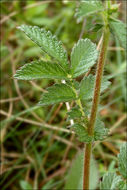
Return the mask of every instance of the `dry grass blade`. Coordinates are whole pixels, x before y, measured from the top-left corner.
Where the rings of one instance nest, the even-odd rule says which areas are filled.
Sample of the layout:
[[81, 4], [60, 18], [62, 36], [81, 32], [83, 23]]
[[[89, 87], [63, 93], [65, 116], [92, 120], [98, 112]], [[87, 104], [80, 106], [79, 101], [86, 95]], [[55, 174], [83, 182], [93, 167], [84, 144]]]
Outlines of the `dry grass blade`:
[[[36, 125], [42, 127], [53, 130], [57, 131], [66, 132], [64, 133], [74, 134], [74, 132], [67, 129], [56, 127], [58, 126], [53, 126], [45, 123], [41, 123], [36, 121], [31, 120], [22, 118], [20, 117], [16, 117], [16, 120], [22, 121], [27, 123]], [[9, 114], [5, 112], [6, 111], [0, 110], [0, 113], [6, 116]], [[13, 115], [10, 116], [13, 117]]]

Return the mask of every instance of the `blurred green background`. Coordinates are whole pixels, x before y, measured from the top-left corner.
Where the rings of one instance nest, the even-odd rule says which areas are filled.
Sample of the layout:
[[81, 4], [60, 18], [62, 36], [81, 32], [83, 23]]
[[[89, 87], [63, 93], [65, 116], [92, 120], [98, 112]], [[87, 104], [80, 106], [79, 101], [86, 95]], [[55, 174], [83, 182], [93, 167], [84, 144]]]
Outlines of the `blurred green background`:
[[[69, 123], [66, 119], [66, 105], [62, 104], [46, 107], [38, 107], [36, 106], [45, 88], [53, 84], [54, 80], [42, 80], [29, 82], [23, 81], [18, 81], [13, 79], [13, 75], [17, 69], [26, 63], [41, 57], [50, 60], [50, 58], [25, 36], [22, 32], [16, 28], [22, 24], [36, 25], [51, 31], [54, 34], [62, 41], [70, 56], [71, 50], [74, 44], [81, 38], [90, 38], [94, 43], [98, 44], [102, 31], [97, 32], [92, 30], [95, 23], [100, 21], [97, 16], [92, 16], [79, 23], [74, 15], [78, 1], [33, 1], [1, 1], [1, 52], [1, 98], [0, 102], [1, 126], [1, 173], [0, 186], [2, 190], [8, 190], [31, 189], [51, 189], [60, 190], [64, 188], [68, 172], [72, 162], [77, 152], [83, 148], [83, 144], [78, 142], [75, 136], [67, 132], [62, 132], [62, 128], [66, 129]], [[107, 75], [112, 83], [109, 89], [102, 95], [101, 99], [100, 114], [105, 124], [111, 131], [110, 136], [101, 145], [98, 141], [94, 147], [94, 156], [98, 163], [99, 174], [101, 179], [102, 174], [108, 169], [114, 171], [117, 165], [116, 160], [116, 155], [118, 154], [120, 145], [126, 139], [125, 124], [126, 116], [125, 112], [126, 108], [125, 101], [126, 96], [125, 73], [126, 69], [125, 52], [111, 34], [107, 61], [105, 67], [104, 75]], [[125, 21], [125, 1], [119, 1], [121, 4], [119, 9], [120, 13], [115, 13], [119, 19]], [[80, 78], [76, 80], [82, 80]]]

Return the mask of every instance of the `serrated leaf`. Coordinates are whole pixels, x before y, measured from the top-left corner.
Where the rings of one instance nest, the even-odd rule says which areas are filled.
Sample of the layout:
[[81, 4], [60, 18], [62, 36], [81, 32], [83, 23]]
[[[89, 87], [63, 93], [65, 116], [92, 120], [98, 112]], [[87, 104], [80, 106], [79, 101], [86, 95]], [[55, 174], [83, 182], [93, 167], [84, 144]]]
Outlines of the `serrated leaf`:
[[97, 118], [96, 120], [94, 132], [94, 136], [93, 137], [88, 135], [87, 129], [83, 126], [81, 124], [75, 123], [76, 124], [72, 125], [72, 130], [73, 128], [75, 132], [78, 137], [78, 140], [81, 142], [90, 143], [88, 142], [97, 141], [103, 141], [108, 135], [109, 130], [106, 128], [105, 127], [104, 123]]
[[54, 104], [62, 102], [66, 102], [74, 100], [76, 100], [76, 95], [72, 88], [69, 86], [65, 84], [56, 84], [46, 89], [49, 92], [47, 92], [43, 94], [41, 99], [39, 103], [41, 105], [47, 105]]
[[124, 178], [127, 179], [127, 143], [125, 143], [121, 146], [120, 151], [120, 152], [118, 156], [118, 162], [119, 168], [118, 166], [119, 171]]
[[31, 185], [26, 181], [25, 180], [21, 180], [20, 183], [20, 187], [21, 185], [22, 190], [32, 190], [33, 189]]
[[50, 79], [67, 79], [67, 73], [61, 68], [59, 64], [55, 63], [45, 62], [41, 60], [39, 61], [34, 61], [31, 63], [29, 63], [20, 68], [20, 70], [17, 70], [15, 75], [14, 76], [15, 78], [23, 80], [41, 79], [43, 78]]
[[[87, 78], [86, 75], [81, 82], [79, 95], [81, 99], [85, 100], [93, 98], [94, 88], [95, 80], [95, 76], [94, 76], [90, 74]], [[107, 77], [103, 77], [101, 87], [101, 93], [105, 90], [107, 89], [110, 84], [110, 83], [107, 79]]]
[[103, 76], [101, 84], [101, 93], [102, 93], [108, 88], [111, 83], [108, 79], [108, 77], [104, 76]]
[[109, 130], [106, 128], [105, 127], [104, 123], [97, 118], [96, 120], [94, 132], [94, 140], [96, 141], [100, 140], [98, 141], [103, 141], [108, 135]]
[[76, 10], [76, 12], [75, 16], [79, 18], [81, 17], [85, 17], [95, 13], [99, 11], [103, 11], [104, 9], [103, 4], [98, 0], [92, 0], [94, 1], [90, 0], [85, 0], [81, 2], [79, 6]]
[[[65, 185], [64, 190], [82, 190], [83, 188], [83, 173], [84, 157], [84, 151], [83, 151], [77, 155], [75, 160], [73, 162], [67, 178], [66, 184]], [[96, 162], [93, 157], [92, 157], [90, 165], [90, 188], [91, 190], [95, 190], [97, 187], [98, 182], [99, 178], [98, 169], [96, 163]]]
[[87, 143], [92, 142], [93, 138], [92, 136], [89, 136], [87, 131], [85, 127], [80, 124], [76, 124], [76, 122], [73, 126], [72, 124], [72, 130], [73, 128], [75, 132], [78, 137], [78, 139], [80, 142], [84, 142]]
[[51, 32], [44, 29], [40, 28], [36, 26], [20, 25], [22, 26], [18, 27], [20, 29], [34, 42], [39, 46], [40, 46], [43, 51], [47, 53], [61, 63], [63, 68], [68, 69], [68, 62], [67, 53], [65, 49], [63, 47], [61, 42], [57, 40], [56, 36], [53, 36]]
[[127, 43], [127, 32], [126, 34], [127, 27], [122, 21], [114, 19], [111, 19], [109, 23], [111, 31], [113, 34], [113, 35], [117, 37], [121, 45], [124, 49], [126, 49]]
[[100, 190], [113, 190], [117, 189], [121, 181], [122, 181], [121, 176], [117, 176], [116, 173], [112, 173], [108, 172], [105, 174], [104, 174], [102, 182], [100, 184]]
[[88, 71], [89, 68], [94, 65], [98, 55], [98, 53], [96, 49], [96, 45], [93, 43], [88, 39], [82, 39], [78, 41], [77, 44], [75, 44], [72, 50], [71, 55], [71, 73], [73, 77], [74, 78]]
[[85, 100], [90, 99], [93, 97], [94, 86], [95, 80], [95, 76], [94, 76], [90, 74], [87, 78], [86, 75], [81, 82], [79, 95], [81, 99], [87, 99]]
[[73, 108], [68, 112], [67, 113], [69, 121], [70, 119], [81, 118], [82, 114], [80, 110], [79, 111], [79, 107], [75, 107]]

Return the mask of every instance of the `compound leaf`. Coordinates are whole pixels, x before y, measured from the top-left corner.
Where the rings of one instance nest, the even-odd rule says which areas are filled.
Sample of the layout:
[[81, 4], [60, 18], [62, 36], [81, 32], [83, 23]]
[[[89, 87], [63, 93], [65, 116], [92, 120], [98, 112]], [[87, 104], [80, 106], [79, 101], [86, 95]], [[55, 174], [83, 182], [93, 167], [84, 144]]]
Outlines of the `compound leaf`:
[[121, 146], [120, 151], [120, 152], [118, 156], [118, 161], [119, 169], [118, 167], [119, 171], [124, 178], [127, 179], [127, 143], [125, 143]]
[[[73, 162], [68, 175], [67, 178], [66, 184], [65, 185], [64, 190], [82, 190], [83, 188], [83, 174], [84, 158], [84, 151], [81, 152], [77, 154], [79, 155], [77, 155], [75, 160]], [[98, 170], [96, 162], [92, 156], [90, 166], [91, 166], [90, 169], [90, 188], [91, 190], [95, 190], [97, 188], [99, 177]]]
[[78, 124], [74, 123], [76, 124], [72, 125], [72, 127], [74, 130], [76, 134], [77, 135], [80, 142], [84, 142], [88, 143], [92, 141], [93, 139], [93, 137], [88, 135], [88, 133], [84, 126], [80, 125], [82, 124]]
[[55, 63], [45, 62], [41, 60], [39, 61], [34, 61], [31, 63], [29, 63], [20, 68], [20, 70], [17, 70], [15, 75], [14, 76], [15, 78], [23, 80], [41, 79], [43, 78], [52, 79], [67, 79], [67, 73], [63, 70], [59, 64]]
[[71, 55], [71, 73], [73, 77], [74, 78], [88, 71], [89, 68], [94, 65], [98, 55], [98, 53], [96, 49], [96, 45], [93, 43], [88, 39], [82, 39], [78, 41], [77, 44], [75, 44], [72, 50]]
[[76, 95], [71, 87], [65, 84], [56, 84], [48, 88], [47, 89], [48, 92], [47, 92], [43, 94], [41, 99], [39, 103], [41, 105], [47, 105], [54, 104], [62, 102], [66, 102], [71, 101], [76, 99]]
[[61, 42], [57, 40], [56, 36], [53, 36], [51, 32], [44, 29], [40, 28], [36, 26], [20, 25], [22, 26], [18, 27], [20, 29], [34, 42], [39, 46], [40, 46], [43, 51], [47, 53], [61, 63], [64, 68], [68, 69], [68, 62], [67, 53], [65, 49], [63, 47]]
[[[93, 98], [94, 88], [95, 80], [95, 76], [94, 76], [90, 74], [87, 78], [86, 75], [81, 82], [79, 95], [81, 99], [85, 100]], [[107, 89], [110, 84], [110, 83], [107, 79], [107, 77], [103, 77], [101, 87], [101, 92], [102, 92]]]
[[108, 173], [104, 174], [102, 182], [100, 184], [100, 189], [103, 190], [113, 190], [117, 189], [121, 181], [122, 181], [121, 176], [117, 176], [116, 173], [114, 173], [106, 172]]
[[125, 25], [122, 21], [114, 19], [111, 19], [109, 23], [110, 23], [110, 27], [111, 31], [114, 35], [115, 36], [117, 37], [121, 45], [124, 49], [126, 49], [127, 41], [127, 36], [126, 29], [127, 31], [126, 23]]
[[76, 10], [76, 12], [75, 16], [79, 18], [82, 17], [88, 16], [99, 11], [103, 11], [104, 8], [102, 3], [98, 0], [97, 1], [93, 0], [95, 1], [89, 0], [85, 0], [81, 2], [79, 6]]

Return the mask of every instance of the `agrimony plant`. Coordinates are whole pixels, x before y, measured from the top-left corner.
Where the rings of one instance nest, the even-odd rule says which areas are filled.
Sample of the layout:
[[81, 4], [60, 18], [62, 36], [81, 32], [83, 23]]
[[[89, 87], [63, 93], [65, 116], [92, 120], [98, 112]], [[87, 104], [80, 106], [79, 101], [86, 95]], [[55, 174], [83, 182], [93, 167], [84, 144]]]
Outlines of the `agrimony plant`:
[[[45, 106], [58, 103], [65, 102], [69, 102], [74, 101], [75, 103], [73, 108], [67, 113], [68, 117], [68, 120], [73, 119], [75, 123], [71, 126], [70, 130], [74, 130], [79, 140], [80, 141], [86, 143], [85, 153], [83, 157], [85, 158], [82, 185], [82, 189], [89, 189], [89, 185], [90, 167], [92, 146], [93, 142], [97, 141], [101, 141], [105, 139], [108, 134], [108, 130], [103, 123], [100, 118], [98, 112], [98, 107], [100, 95], [102, 93], [107, 89], [110, 83], [106, 77], [103, 77], [103, 70], [106, 57], [106, 53], [108, 44], [110, 31], [115, 34], [123, 47], [125, 47], [124, 43], [125, 37], [125, 25], [120, 21], [112, 18], [112, 12], [114, 11], [114, 7], [108, 0], [106, 3], [106, 7], [104, 7], [101, 1], [82, 1], [79, 6], [76, 12], [76, 16], [80, 19], [86, 16], [96, 13], [100, 14], [102, 16], [103, 20], [101, 27], [103, 30], [102, 46], [100, 52], [98, 52], [95, 44], [88, 39], [80, 39], [73, 47], [69, 62], [67, 53], [62, 44], [50, 31], [47, 31], [36, 26], [31, 26], [23, 25], [18, 28], [24, 32], [28, 38], [29, 38], [41, 48], [47, 54], [52, 57], [52, 62], [47, 62], [42, 59], [31, 62], [22, 67], [18, 70], [14, 76], [17, 79], [23, 80], [44, 79], [57, 79], [57, 83], [50, 87], [46, 89], [46, 92], [42, 94], [39, 105]], [[87, 73], [92, 66], [96, 63], [98, 58], [97, 70], [95, 76], [91, 74], [87, 75]], [[83, 79], [78, 83], [75, 78], [81, 75], [85, 75]], [[101, 190], [108, 178], [106, 174], [101, 185]], [[111, 174], [111, 177], [114, 181], [116, 178], [120, 179], [119, 176], [115, 177], [115, 176]], [[120, 32], [118, 26], [122, 27]], [[123, 166], [119, 164], [119, 167], [122, 168]], [[63, 85], [63, 79], [65, 82]], [[121, 168], [120, 171], [124, 171]], [[73, 187], [68, 187], [71, 189]]]
[[[108, 131], [104, 126], [103, 122], [98, 118], [96, 122], [95, 132], [93, 137], [88, 135], [87, 127], [89, 114], [89, 109], [85, 111], [85, 107], [82, 106], [82, 100], [90, 103], [93, 97], [93, 92], [95, 80], [95, 76], [91, 74], [83, 78], [80, 83], [76, 82], [76, 77], [86, 73], [96, 62], [98, 55], [98, 53], [96, 49], [96, 45], [88, 39], [82, 39], [77, 42], [74, 46], [71, 53], [71, 63], [69, 64], [67, 57], [67, 53], [60, 42], [57, 40], [56, 36], [53, 36], [50, 32], [40, 28], [36, 26], [32, 27], [32, 26], [23, 25], [19, 27], [29, 38], [43, 49], [47, 53], [54, 58], [53, 62], [47, 62], [40, 60], [34, 61], [25, 65], [18, 70], [14, 76], [17, 79], [23, 80], [44, 79], [42, 78], [49, 79], [57, 79], [58, 82], [52, 86], [46, 89], [46, 91], [42, 96], [40, 100], [39, 105], [45, 106], [46, 105], [54, 104], [62, 102], [66, 102], [75, 101], [75, 106], [67, 113], [69, 119], [74, 119], [75, 123], [72, 127], [76, 133], [80, 141], [85, 142], [93, 142], [94, 140], [98, 140], [102, 139], [107, 135]], [[109, 85], [110, 83], [105, 77], [101, 89], [102, 93]], [[66, 82], [64, 85], [60, 80], [65, 80]]]

